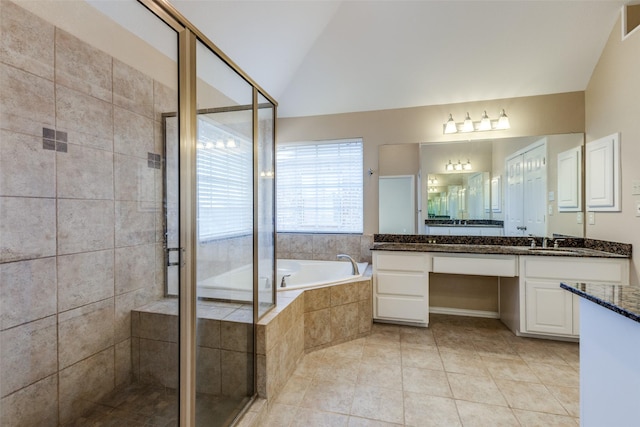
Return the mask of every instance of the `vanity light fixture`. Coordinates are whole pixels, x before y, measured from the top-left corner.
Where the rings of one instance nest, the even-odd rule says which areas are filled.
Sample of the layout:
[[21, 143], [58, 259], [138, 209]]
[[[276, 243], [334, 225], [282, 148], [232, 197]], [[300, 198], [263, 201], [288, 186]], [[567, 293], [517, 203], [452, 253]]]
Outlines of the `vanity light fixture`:
[[462, 133], [497, 130], [505, 130], [510, 128], [510, 124], [508, 116], [506, 114], [504, 109], [502, 109], [499, 118], [494, 120], [490, 119], [485, 109], [480, 121], [474, 122], [471, 118], [468, 112], [463, 122], [456, 123], [451, 114], [450, 113], [447, 121], [443, 126], [443, 130], [444, 134]]
[[[463, 164], [460, 160], [455, 164], [451, 162], [451, 160], [449, 160], [449, 162], [445, 165], [445, 169], [447, 172], [460, 171], [470, 171], [472, 170], [472, 166], [469, 159], [467, 162]], [[429, 184], [431, 184], [431, 180], [429, 180]]]

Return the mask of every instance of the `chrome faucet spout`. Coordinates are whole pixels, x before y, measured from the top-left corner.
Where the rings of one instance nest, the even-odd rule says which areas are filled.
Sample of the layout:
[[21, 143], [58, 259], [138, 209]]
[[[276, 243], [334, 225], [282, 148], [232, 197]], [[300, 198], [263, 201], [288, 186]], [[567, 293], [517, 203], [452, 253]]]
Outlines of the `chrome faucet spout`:
[[350, 256], [346, 254], [338, 254], [337, 257], [339, 259], [347, 259], [351, 262], [352, 268], [352, 274], [355, 275], [360, 275], [359, 269], [357, 264], [355, 260]]
[[283, 288], [287, 286], [285, 280], [286, 278], [291, 276], [291, 274], [286, 274], [288, 275], [283, 275], [281, 280], [280, 287]]

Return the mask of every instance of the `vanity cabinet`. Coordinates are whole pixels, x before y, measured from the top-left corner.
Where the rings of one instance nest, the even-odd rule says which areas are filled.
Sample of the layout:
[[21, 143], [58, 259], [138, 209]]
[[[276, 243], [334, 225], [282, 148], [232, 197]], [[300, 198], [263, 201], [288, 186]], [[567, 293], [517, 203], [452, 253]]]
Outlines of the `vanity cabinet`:
[[575, 338], [579, 337], [579, 306], [578, 297], [558, 287], [561, 282], [571, 283], [576, 282], [627, 284], [629, 276], [628, 259], [608, 258], [582, 258], [549, 256], [520, 256], [520, 332], [526, 334], [541, 334], [560, 337]]
[[429, 253], [419, 252], [409, 252], [395, 251], [391, 252], [375, 251], [373, 255], [373, 320], [387, 321], [397, 323], [408, 323], [423, 326], [428, 326], [428, 309], [429, 305], [428, 296], [428, 283], [431, 257]]

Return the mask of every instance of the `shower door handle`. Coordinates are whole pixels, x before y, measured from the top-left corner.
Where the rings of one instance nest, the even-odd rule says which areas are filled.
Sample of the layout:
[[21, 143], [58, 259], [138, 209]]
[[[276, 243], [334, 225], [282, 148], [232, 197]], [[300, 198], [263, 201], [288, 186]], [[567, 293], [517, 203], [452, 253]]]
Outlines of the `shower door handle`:
[[[181, 248], [166, 248], [167, 253], [166, 258], [168, 267], [173, 266], [180, 266], [181, 264], [180, 257], [181, 259]], [[178, 260], [176, 261], [172, 261], [171, 252], [178, 252]]]

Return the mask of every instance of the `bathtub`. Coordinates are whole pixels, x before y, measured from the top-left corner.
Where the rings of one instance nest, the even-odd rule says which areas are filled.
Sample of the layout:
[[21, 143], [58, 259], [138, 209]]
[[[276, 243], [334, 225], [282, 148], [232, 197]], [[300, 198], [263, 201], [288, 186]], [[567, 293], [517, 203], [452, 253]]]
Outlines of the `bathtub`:
[[[278, 259], [277, 266], [276, 286], [278, 291], [319, 287], [346, 282], [362, 276], [368, 266], [366, 262], [358, 263], [360, 275], [353, 275], [351, 263], [344, 261], [327, 261]], [[197, 290], [198, 297], [246, 302], [252, 301], [253, 270], [251, 264], [224, 273], [219, 275], [198, 281]], [[264, 301], [269, 300], [272, 287], [265, 277], [259, 277], [259, 293], [265, 293], [259, 299]], [[285, 275], [286, 287], [279, 287]]]

